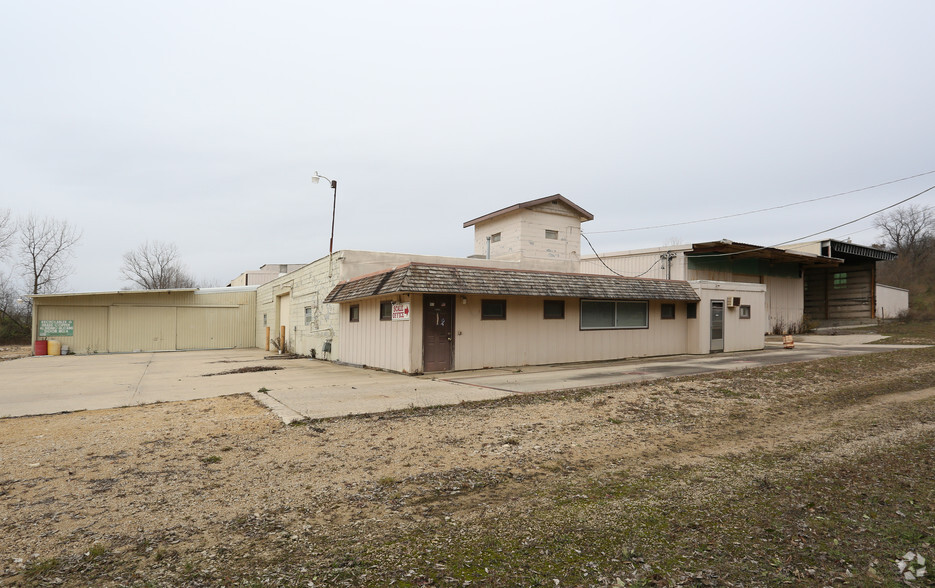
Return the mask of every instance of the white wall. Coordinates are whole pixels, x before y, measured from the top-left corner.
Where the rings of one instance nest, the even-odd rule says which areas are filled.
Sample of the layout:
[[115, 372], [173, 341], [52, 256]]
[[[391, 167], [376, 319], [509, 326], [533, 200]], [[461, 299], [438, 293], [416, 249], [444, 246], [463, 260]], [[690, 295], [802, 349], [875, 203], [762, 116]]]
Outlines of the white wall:
[[752, 316], [748, 319], [740, 319], [740, 308], [724, 308], [724, 352], [732, 352], [764, 349], [765, 341], [763, 328], [767, 311], [766, 302], [766, 286], [761, 284], [749, 284], [730, 282], [704, 281], [689, 282], [701, 299], [698, 307], [699, 327], [694, 340], [690, 345], [693, 353], [705, 354], [710, 352], [711, 300], [724, 300], [728, 297], [741, 297], [741, 305], [750, 305]]
[[[580, 262], [580, 272], [589, 274], [610, 275], [618, 274], [629, 277], [638, 277], [683, 280], [687, 279], [684, 251], [691, 250], [691, 245], [677, 245], [670, 247], [663, 247], [622, 252], [618, 252], [601, 255], [599, 259], [592, 255], [583, 256]], [[673, 259], [663, 261], [659, 257], [670, 252], [676, 255]], [[671, 268], [666, 267], [671, 263]]]
[[909, 310], [909, 291], [901, 288], [880, 284], [876, 284], [876, 318], [881, 319], [888, 319], [895, 318], [901, 313]]

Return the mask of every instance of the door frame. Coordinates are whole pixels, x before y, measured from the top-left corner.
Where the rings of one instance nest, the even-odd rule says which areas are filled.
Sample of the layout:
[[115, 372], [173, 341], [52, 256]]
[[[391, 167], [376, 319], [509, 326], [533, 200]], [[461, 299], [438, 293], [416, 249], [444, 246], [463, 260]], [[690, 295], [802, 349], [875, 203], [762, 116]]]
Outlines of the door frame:
[[[726, 323], [725, 316], [726, 318], [726, 304], [725, 300], [712, 299], [710, 302], [709, 325], [709, 353], [720, 353], [724, 352], [725, 345]], [[719, 304], [721, 315], [720, 322], [721, 336], [719, 349], [715, 349], [714, 344], [715, 339], [713, 337], [715, 325], [714, 317], [715, 309]]]
[[[444, 294], [423, 294], [422, 299], [422, 305], [423, 309], [422, 314], [422, 372], [428, 373], [452, 370], [454, 368], [455, 322], [455, 296]], [[447, 345], [448, 355], [447, 368], [442, 370], [433, 370], [430, 372], [426, 368], [426, 359], [428, 347], [426, 333], [430, 324], [430, 309], [432, 308], [428, 302], [433, 301], [447, 301], [450, 312], [450, 324], [449, 328], [450, 332]]]

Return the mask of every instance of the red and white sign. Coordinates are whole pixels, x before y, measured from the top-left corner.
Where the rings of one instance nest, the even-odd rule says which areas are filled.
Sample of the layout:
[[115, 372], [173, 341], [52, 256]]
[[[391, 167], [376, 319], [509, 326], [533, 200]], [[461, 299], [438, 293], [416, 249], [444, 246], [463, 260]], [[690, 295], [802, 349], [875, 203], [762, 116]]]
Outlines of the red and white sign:
[[392, 321], [406, 321], [410, 320], [410, 302], [401, 302], [399, 303], [393, 303], [392, 308]]

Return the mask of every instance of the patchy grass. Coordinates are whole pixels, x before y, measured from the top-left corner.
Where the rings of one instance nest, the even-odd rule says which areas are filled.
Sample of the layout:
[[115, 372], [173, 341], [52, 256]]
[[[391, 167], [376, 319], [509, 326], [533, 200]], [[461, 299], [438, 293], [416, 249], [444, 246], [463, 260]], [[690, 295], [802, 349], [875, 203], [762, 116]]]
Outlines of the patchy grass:
[[935, 320], [903, 320], [887, 322], [877, 326], [856, 330], [854, 332], [870, 332], [887, 336], [887, 339], [875, 342], [879, 344], [916, 344], [935, 345]]
[[[935, 383], [935, 347], [677, 378], [656, 383], [531, 395], [451, 407], [405, 410], [393, 414], [309, 422], [271, 429], [267, 436], [325, 445], [327, 432], [348, 424], [372, 452], [365, 459], [366, 475], [305, 495], [300, 489], [284, 499], [218, 517], [211, 541], [183, 519], [130, 536], [109, 536], [86, 551], [26, 562], [12, 584], [63, 585], [197, 586], [556, 586], [639, 586], [899, 586], [896, 561], [909, 551], [935, 562], [935, 399], [896, 402], [892, 393], [920, 391]], [[484, 465], [457, 463], [433, 467], [421, 435], [406, 457], [421, 467], [388, 470], [382, 448], [399, 439], [395, 432], [376, 430], [401, 419], [418, 418], [427, 430], [436, 415], [459, 413], [483, 420], [487, 410], [503, 407], [517, 420], [476, 442]], [[582, 425], [608, 431], [615, 443], [654, 445], [635, 458], [579, 446], [556, 452], [535, 465], [522, 460], [533, 449], [527, 433], [513, 429], [523, 413], [513, 408], [550, 403], [563, 415], [580, 408], [596, 411], [592, 425], [573, 421], [560, 432], [577, 441]], [[239, 488], [222, 482], [239, 460], [227, 453], [226, 467], [205, 469], [205, 484], [193, 489], [194, 500], [225, 500]], [[258, 441], [247, 446], [227, 428], [213, 432], [214, 447], [199, 454], [260, 451]], [[786, 426], [831, 414], [828, 425], [808, 440], [786, 438]], [[270, 468], [270, 476], [328, 476], [317, 461], [297, 468], [285, 461]], [[435, 437], [447, 453], [473, 440], [444, 431]], [[627, 435], [629, 430], [651, 422], [668, 424], [658, 436]], [[769, 426], [780, 432], [780, 443], [750, 444]], [[703, 431], [705, 444], [688, 435], [677, 445], [670, 437]], [[199, 458], [204, 464], [220, 462], [218, 455]], [[21, 482], [11, 478], [0, 490]]]

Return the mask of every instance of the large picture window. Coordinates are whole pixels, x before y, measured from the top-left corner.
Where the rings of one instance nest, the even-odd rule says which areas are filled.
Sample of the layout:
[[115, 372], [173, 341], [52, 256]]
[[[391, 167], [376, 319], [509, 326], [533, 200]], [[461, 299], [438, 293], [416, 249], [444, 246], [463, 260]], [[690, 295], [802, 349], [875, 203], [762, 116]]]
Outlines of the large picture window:
[[581, 300], [580, 325], [581, 330], [594, 329], [627, 329], [648, 328], [648, 302]]

